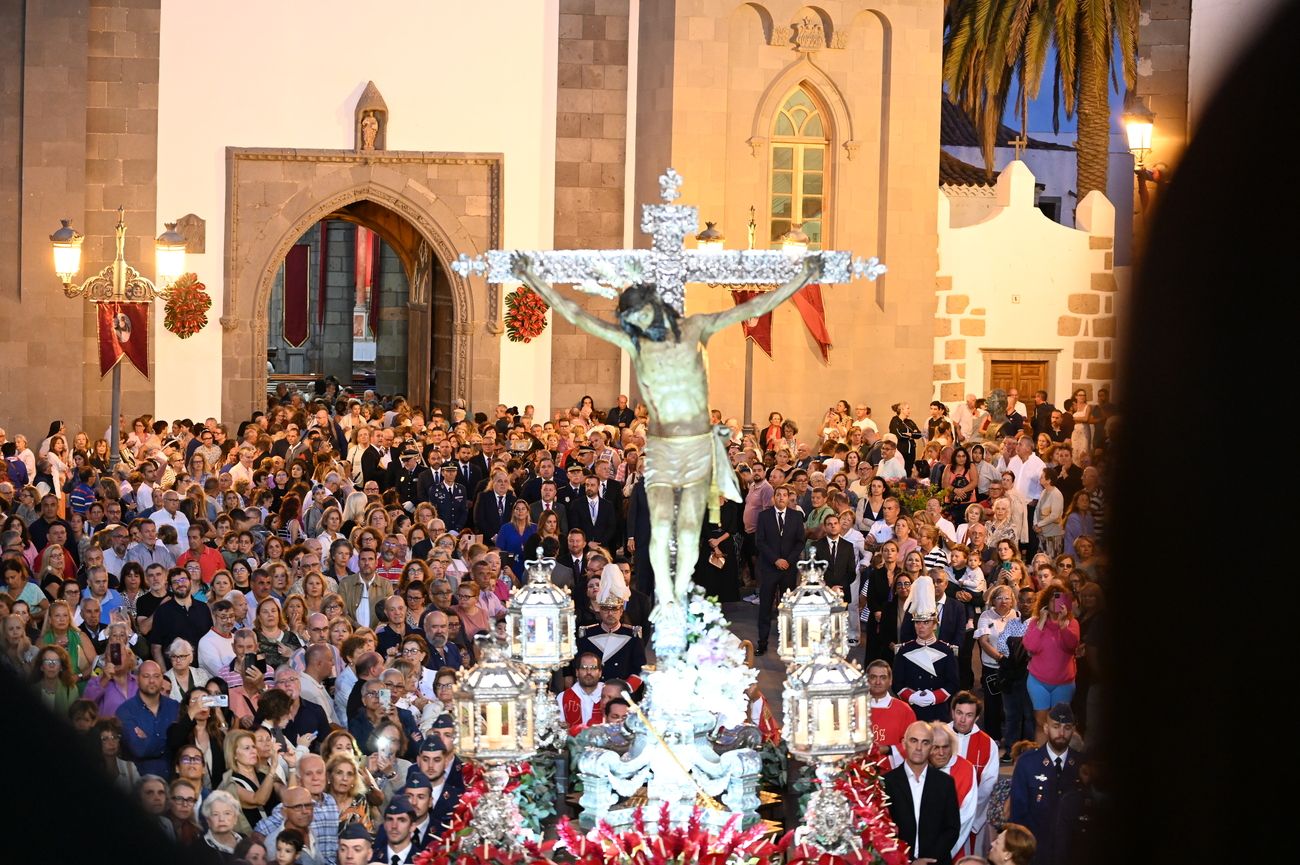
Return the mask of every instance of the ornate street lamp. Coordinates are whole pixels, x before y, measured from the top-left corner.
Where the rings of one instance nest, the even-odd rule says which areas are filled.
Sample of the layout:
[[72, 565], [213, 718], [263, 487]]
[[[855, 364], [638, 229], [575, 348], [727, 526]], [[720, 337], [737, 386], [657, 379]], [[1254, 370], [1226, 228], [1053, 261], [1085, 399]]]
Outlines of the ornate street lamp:
[[805, 663], [828, 653], [843, 656], [848, 655], [848, 606], [841, 593], [823, 583], [823, 575], [828, 563], [811, 558], [797, 563], [800, 579], [798, 587], [785, 593], [778, 607], [778, 655], [788, 666]]
[[507, 645], [491, 634], [481, 634], [475, 639], [480, 663], [459, 675], [458, 687], [454, 695], [459, 755], [483, 766], [487, 790], [476, 809], [474, 823], [463, 843], [468, 847], [491, 845], [509, 849], [519, 849], [521, 839], [514, 834], [518, 816], [517, 804], [504, 791], [509, 778], [509, 766], [532, 757], [536, 749], [533, 711], [534, 689], [530, 681], [528, 668], [510, 659]]
[[524, 562], [529, 581], [513, 591], [506, 612], [506, 623], [511, 659], [529, 668], [535, 693], [533, 714], [537, 745], [543, 747], [561, 743], [565, 734], [558, 707], [547, 688], [552, 672], [572, 659], [576, 651], [576, 629], [575, 606], [571, 595], [550, 580], [556, 561], [552, 558], [541, 558]]
[[698, 249], [703, 252], [721, 252], [725, 250], [725, 236], [715, 227], [717, 223], [706, 221], [704, 230], [695, 236]]
[[1135, 158], [1136, 170], [1141, 171], [1144, 167], [1145, 159], [1152, 149], [1152, 139], [1155, 116], [1138, 97], [1130, 97], [1127, 101], [1122, 117], [1127, 136], [1129, 149]]
[[[72, 227], [72, 219], [62, 219], [60, 228], [50, 235], [54, 270], [62, 284], [65, 296], [72, 299], [82, 295], [89, 301], [99, 303], [148, 303], [160, 297], [165, 299], [171, 285], [185, 270], [185, 238], [175, 230], [176, 223], [166, 223], [166, 231], [155, 240], [158, 286], [126, 262], [124, 251], [126, 232], [123, 207], [119, 207], [116, 228], [116, 248], [114, 261], [79, 285], [74, 283], [81, 268], [83, 236]], [[121, 363], [113, 365], [110, 434], [110, 472], [115, 469], [119, 459], [120, 437]]]
[[814, 766], [819, 783], [805, 813], [805, 824], [797, 831], [796, 842], [811, 844], [828, 853], [843, 855], [855, 847], [859, 840], [852, 811], [846, 798], [833, 787], [839, 763], [870, 748], [872, 738], [867, 680], [861, 668], [837, 654], [830, 652], [792, 669], [787, 680], [784, 695], [784, 738], [792, 755]]

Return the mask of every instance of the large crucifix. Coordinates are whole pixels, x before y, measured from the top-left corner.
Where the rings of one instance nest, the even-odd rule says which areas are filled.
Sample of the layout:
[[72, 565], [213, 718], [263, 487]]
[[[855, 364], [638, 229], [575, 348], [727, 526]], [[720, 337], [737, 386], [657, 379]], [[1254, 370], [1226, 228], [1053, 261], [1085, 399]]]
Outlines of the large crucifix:
[[[724, 446], [731, 431], [710, 428], [705, 345], [717, 331], [770, 312], [812, 281], [844, 283], [861, 276], [874, 280], [886, 270], [876, 258], [853, 260], [850, 252], [722, 251], [686, 250], [683, 241], [698, 228], [698, 208], [674, 204], [682, 178], [670, 168], [659, 180], [664, 203], [644, 205], [641, 229], [653, 239], [650, 250], [489, 251], [484, 258], [461, 257], [452, 267], [459, 273], [485, 275], [489, 282], [523, 281], [574, 325], [629, 352], [649, 414], [643, 476], [651, 520], [650, 558], [655, 574], [655, 651], [663, 657], [685, 650], [685, 601], [690, 589], [706, 509], [724, 497], [740, 502], [739, 485]], [[776, 287], [726, 311], [683, 316], [687, 282]], [[570, 283], [585, 291], [618, 298], [617, 324], [595, 317], [553, 286]]]

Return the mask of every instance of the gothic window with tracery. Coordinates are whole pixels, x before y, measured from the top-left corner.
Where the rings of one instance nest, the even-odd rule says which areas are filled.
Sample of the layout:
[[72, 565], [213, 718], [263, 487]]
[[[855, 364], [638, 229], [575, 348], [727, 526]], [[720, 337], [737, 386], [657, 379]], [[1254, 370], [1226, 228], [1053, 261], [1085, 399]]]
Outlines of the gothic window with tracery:
[[830, 142], [828, 125], [821, 108], [806, 89], [801, 86], [794, 89], [778, 111], [773, 121], [771, 156], [770, 242], [773, 247], [779, 246], [781, 237], [797, 223], [810, 238], [810, 248], [821, 248], [825, 231], [825, 218], [828, 190], [826, 182], [828, 153]]

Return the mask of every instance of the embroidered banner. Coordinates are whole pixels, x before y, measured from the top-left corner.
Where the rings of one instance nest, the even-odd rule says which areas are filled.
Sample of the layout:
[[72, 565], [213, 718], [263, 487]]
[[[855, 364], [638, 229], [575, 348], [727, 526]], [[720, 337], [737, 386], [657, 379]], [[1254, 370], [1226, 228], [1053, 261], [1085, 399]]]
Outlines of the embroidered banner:
[[106, 375], [125, 355], [145, 377], [149, 379], [148, 354], [150, 303], [132, 303], [100, 302], [95, 304], [97, 308], [98, 341], [101, 375]]

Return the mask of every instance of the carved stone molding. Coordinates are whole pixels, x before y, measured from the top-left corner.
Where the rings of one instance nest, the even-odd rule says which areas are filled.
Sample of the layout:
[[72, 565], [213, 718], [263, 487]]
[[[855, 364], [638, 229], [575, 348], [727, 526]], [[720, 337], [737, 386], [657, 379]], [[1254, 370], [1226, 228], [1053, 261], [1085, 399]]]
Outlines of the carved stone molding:
[[195, 214], [191, 213], [180, 218], [177, 222], [177, 230], [186, 240], [186, 254], [205, 254], [206, 240], [206, 221]]
[[[486, 324], [476, 298], [483, 297], [490, 310], [499, 310], [499, 291], [480, 280], [461, 279], [449, 267], [462, 254], [475, 255], [500, 244], [502, 227], [502, 156], [495, 154], [452, 154], [427, 152], [314, 151], [228, 148], [228, 200], [223, 328], [229, 334], [249, 319], [252, 335], [251, 345], [244, 346], [244, 336], [228, 336], [224, 353], [229, 364], [245, 356], [252, 382], [231, 382], [227, 398], [241, 402], [247, 392], [255, 402], [266, 387], [267, 312], [272, 285], [288, 248], [318, 220], [358, 202], [371, 201], [406, 221], [421, 238], [423, 249], [412, 250], [412, 265], [422, 255], [445, 276], [451, 302], [454, 331], [452, 341], [452, 392], [470, 399], [475, 380], [481, 385], [497, 375], [488, 336], [502, 332], [499, 312]], [[428, 187], [438, 179], [438, 166], [481, 166], [475, 173], [482, 185], [474, 194], [487, 195], [490, 215], [482, 236], [471, 236], [451, 209]], [[285, 162], [278, 180], [300, 184], [300, 191], [277, 207], [260, 207], [260, 187], [243, 182], [239, 166], [245, 162]], [[478, 378], [474, 372], [475, 358], [482, 356], [485, 368]], [[331, 191], [316, 195], [312, 192], [322, 186]]]
[[751, 148], [751, 156], [758, 157], [764, 150], [768, 141], [766, 137], [755, 135], [746, 140], [746, 144]]

